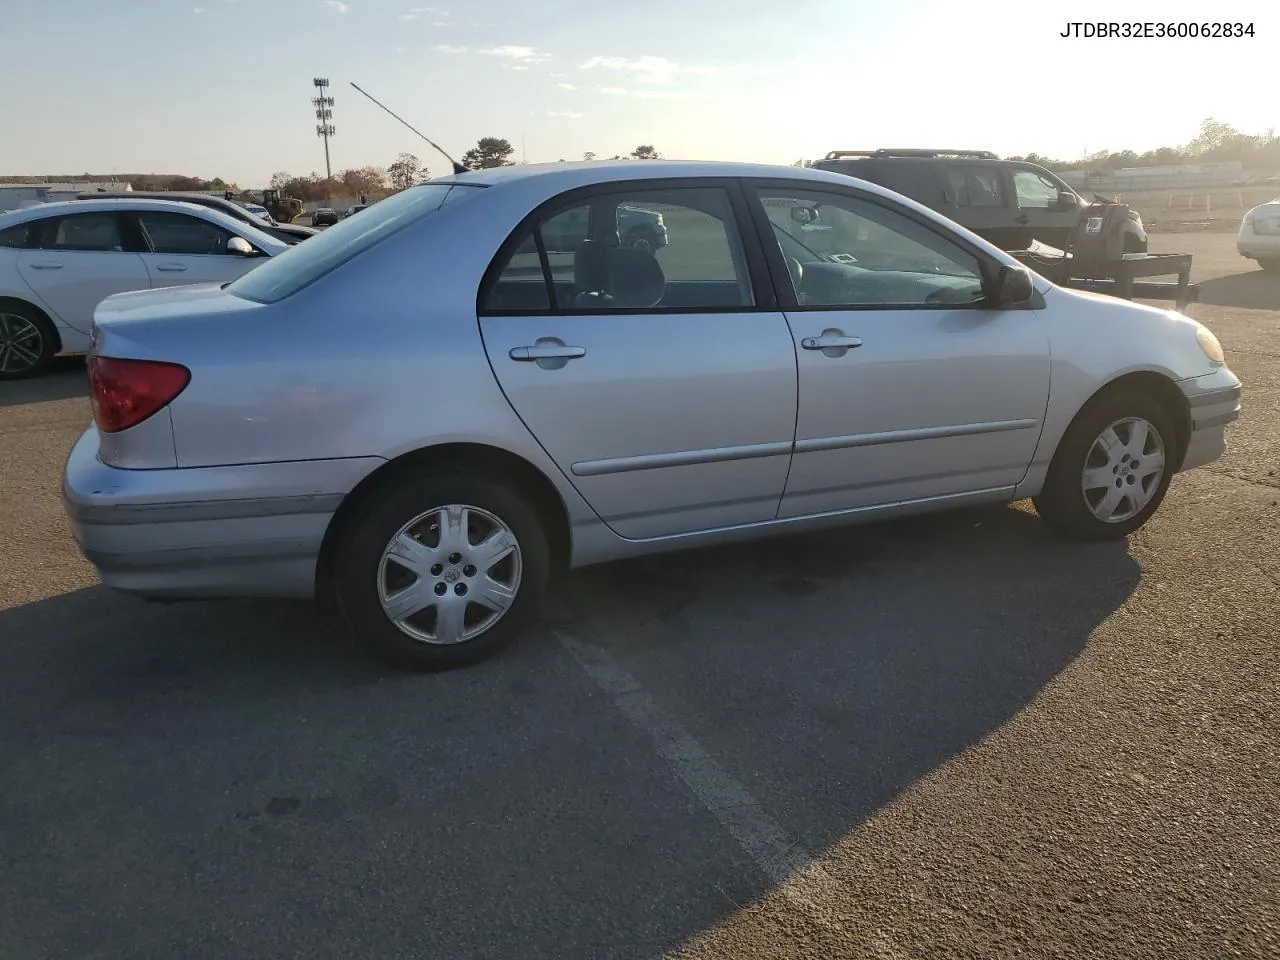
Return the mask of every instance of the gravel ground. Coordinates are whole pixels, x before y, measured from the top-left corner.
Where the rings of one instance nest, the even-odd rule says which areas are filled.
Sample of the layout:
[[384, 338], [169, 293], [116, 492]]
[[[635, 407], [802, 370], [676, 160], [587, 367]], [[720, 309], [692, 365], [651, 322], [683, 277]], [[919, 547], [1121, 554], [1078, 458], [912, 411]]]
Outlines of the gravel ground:
[[1211, 233], [1155, 236], [1153, 249], [1193, 251], [1205, 296], [1190, 312], [1216, 329], [1246, 387], [1245, 411], [1224, 461], [1178, 478], [1161, 513], [1128, 543], [1080, 546], [1049, 535], [1026, 503], [752, 546], [620, 563], [574, 574], [554, 597], [544, 622], [504, 658], [439, 678], [396, 675], [365, 657], [305, 604], [235, 603], [153, 606], [104, 591], [71, 542], [56, 498], [60, 464], [88, 417], [78, 365], [37, 382], [0, 387], [0, 778], [0, 955], [17, 958], [254, 957], [717, 958], [1280, 957], [1280, 716], [1273, 689], [1280, 662], [1280, 507], [1280, 283], [1237, 258], [1230, 237]]

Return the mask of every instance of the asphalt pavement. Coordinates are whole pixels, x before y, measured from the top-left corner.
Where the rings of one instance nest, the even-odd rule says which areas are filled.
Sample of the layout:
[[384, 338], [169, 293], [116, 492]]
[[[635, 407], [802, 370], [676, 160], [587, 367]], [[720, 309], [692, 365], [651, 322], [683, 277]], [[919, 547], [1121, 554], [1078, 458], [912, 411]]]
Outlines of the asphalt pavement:
[[1051, 535], [1025, 503], [720, 550], [652, 558], [581, 571], [559, 585], [540, 624], [502, 658], [438, 677], [396, 674], [363, 654], [309, 605], [255, 601], [155, 606], [104, 590], [74, 547], [57, 500], [60, 466], [89, 417], [81, 363], [34, 382], [0, 385], [0, 956], [8, 958], [658, 958], [1203, 958], [1280, 956], [1280, 726], [1274, 683], [1280, 667], [1280, 280], [1237, 258], [1229, 234], [1155, 236], [1153, 248], [1194, 252], [1204, 300], [1189, 311], [1218, 332], [1246, 394], [1224, 461], [1176, 478], [1163, 510], [1127, 543], [1079, 546]]

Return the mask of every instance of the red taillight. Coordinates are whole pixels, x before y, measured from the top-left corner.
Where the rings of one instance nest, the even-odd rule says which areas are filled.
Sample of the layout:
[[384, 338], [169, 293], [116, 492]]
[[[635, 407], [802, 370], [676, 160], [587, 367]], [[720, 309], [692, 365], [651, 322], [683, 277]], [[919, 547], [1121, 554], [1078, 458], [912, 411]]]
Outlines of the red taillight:
[[94, 356], [87, 361], [93, 416], [99, 430], [108, 433], [118, 432], [139, 424], [172, 402], [190, 382], [191, 374], [186, 367], [175, 363]]

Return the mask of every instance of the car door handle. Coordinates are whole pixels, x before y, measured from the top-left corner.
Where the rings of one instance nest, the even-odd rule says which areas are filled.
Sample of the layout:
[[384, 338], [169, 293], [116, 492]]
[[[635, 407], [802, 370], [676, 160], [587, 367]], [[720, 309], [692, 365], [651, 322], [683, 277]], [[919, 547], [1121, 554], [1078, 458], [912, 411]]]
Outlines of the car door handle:
[[574, 359], [583, 357], [587, 354], [585, 348], [575, 346], [552, 344], [539, 344], [531, 346], [514, 347], [509, 352], [510, 359], [524, 362], [561, 359]]
[[1027, 214], [1023, 214], [1015, 218], [1015, 222], [1024, 225], [1030, 223], [1031, 218]]
[[30, 264], [32, 269], [43, 270], [52, 270], [61, 269], [65, 264], [54, 262], [38, 262]]
[[187, 266], [182, 264], [170, 263], [157, 265], [156, 270], [164, 272], [182, 272], [187, 270]]
[[861, 338], [849, 336], [829, 334], [825, 334], [819, 337], [809, 337], [801, 339], [801, 345], [804, 349], [809, 350], [844, 349], [860, 347], [863, 343]]

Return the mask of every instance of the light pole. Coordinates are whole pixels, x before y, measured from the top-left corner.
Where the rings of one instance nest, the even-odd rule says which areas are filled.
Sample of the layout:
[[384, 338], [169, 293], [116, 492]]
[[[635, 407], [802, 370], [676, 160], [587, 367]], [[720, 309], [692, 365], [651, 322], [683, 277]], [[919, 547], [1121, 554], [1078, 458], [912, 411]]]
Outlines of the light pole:
[[336, 129], [331, 123], [334, 101], [333, 97], [326, 95], [329, 82], [328, 78], [315, 77], [312, 84], [318, 90], [318, 96], [312, 99], [316, 117], [319, 122], [316, 127], [316, 133], [323, 138], [324, 142], [326, 165], [326, 180], [332, 179], [329, 150], [329, 137], [336, 135]]

